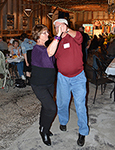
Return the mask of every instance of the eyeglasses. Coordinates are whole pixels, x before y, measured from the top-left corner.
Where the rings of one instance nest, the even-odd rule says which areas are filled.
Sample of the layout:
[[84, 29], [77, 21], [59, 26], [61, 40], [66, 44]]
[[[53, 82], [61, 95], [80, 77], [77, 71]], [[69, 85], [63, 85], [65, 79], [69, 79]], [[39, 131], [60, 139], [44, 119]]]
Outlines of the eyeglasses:
[[42, 32], [41, 34], [49, 34], [49, 31], [44, 31], [46, 32]]

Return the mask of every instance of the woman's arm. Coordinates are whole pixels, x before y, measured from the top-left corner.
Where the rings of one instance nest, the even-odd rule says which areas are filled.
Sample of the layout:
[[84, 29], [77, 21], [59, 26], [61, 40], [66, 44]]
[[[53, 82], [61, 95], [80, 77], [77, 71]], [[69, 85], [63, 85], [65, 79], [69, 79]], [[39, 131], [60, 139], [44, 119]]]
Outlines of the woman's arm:
[[[56, 51], [59, 41], [61, 35], [63, 30], [63, 28], [62, 23], [59, 27], [58, 34], [57, 33], [57, 38], [54, 37], [54, 39], [48, 47], [47, 50], [48, 56], [50, 57], [54, 55]], [[59, 38], [59, 39], [58, 40], [58, 38]]]
[[20, 47], [18, 47], [18, 56], [20, 56], [20, 50], [19, 52]]
[[14, 52], [12, 47], [11, 52], [11, 54], [14, 55]]
[[54, 55], [57, 48], [57, 46], [59, 42], [59, 40], [55, 40], [55, 38], [48, 47], [47, 50], [49, 58], [50, 57]]

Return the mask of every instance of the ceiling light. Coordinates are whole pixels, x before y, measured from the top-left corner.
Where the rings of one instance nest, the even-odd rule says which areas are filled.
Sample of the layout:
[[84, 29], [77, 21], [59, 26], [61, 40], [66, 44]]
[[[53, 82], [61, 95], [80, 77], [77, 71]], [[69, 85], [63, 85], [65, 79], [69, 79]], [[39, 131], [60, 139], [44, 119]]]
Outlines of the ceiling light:
[[31, 8], [26, 8], [25, 11], [31, 11]]

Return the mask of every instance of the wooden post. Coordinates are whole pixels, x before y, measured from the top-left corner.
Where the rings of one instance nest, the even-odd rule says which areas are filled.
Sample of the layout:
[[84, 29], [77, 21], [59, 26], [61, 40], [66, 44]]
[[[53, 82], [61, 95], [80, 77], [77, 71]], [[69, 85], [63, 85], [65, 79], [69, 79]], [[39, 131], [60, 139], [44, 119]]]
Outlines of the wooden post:
[[4, 2], [2, 2], [2, 4], [0, 8], [0, 10], [1, 12], [7, 2], [9, 0], [4, 0]]
[[43, 6], [41, 4], [41, 9], [40, 13], [41, 23], [42, 25], [42, 16], [43, 18], [42, 12]]
[[19, 32], [19, 13], [20, 5], [19, 0], [17, 0], [17, 3], [16, 3], [18, 10], [17, 8], [16, 17], [16, 28]]

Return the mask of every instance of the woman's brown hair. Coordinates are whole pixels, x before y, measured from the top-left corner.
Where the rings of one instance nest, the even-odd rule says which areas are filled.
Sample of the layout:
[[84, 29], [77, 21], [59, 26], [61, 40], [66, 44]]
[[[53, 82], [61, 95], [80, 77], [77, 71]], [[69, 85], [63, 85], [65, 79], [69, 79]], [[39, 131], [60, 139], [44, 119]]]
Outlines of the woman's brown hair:
[[35, 40], [39, 39], [39, 38], [41, 34], [44, 30], [48, 30], [47, 26], [46, 26], [42, 24], [38, 24], [34, 26], [32, 30], [32, 36]]

